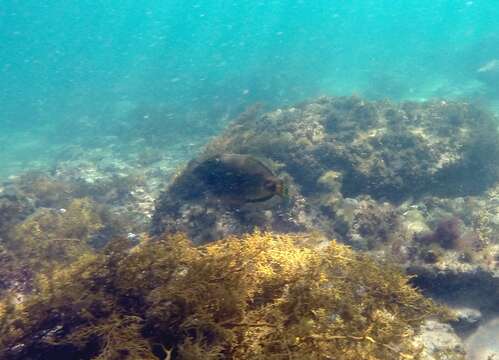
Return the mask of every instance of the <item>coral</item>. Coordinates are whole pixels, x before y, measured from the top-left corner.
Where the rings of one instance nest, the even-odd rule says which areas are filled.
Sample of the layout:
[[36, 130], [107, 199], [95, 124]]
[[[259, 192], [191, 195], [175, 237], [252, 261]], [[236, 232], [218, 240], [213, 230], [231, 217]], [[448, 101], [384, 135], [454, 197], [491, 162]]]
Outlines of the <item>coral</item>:
[[322, 239], [307, 235], [295, 236], [257, 232], [237, 238], [230, 238], [201, 247], [194, 247], [186, 237], [177, 235], [148, 240], [131, 250], [124, 241], [114, 241], [100, 254], [84, 254], [70, 266], [60, 267], [39, 278], [36, 292], [17, 305], [5, 297], [0, 303], [0, 354], [3, 359], [44, 359], [49, 358], [108, 359], [342, 359], [412, 359], [421, 351], [411, 343], [411, 337], [427, 317], [445, 312], [409, 285], [408, 279], [395, 268], [377, 263], [369, 258], [333, 241], [324, 246], [316, 246]]

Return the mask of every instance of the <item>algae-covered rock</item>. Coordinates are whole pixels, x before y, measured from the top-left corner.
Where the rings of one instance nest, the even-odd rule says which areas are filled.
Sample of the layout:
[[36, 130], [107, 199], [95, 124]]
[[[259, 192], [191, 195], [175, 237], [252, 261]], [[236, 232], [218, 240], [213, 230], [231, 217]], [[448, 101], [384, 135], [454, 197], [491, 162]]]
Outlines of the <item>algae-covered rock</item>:
[[418, 202], [415, 208], [406, 212], [407, 220], [411, 217], [413, 222], [425, 224], [426, 230], [414, 232], [408, 247], [410, 254], [406, 259], [407, 272], [417, 275], [413, 280], [416, 285], [430, 294], [456, 306], [477, 308], [485, 314], [499, 312], [499, 247], [498, 226], [493, 220], [498, 212], [498, 185], [495, 185], [482, 195], [451, 198], [428, 197]]
[[[403, 200], [417, 199], [423, 195], [450, 196], [479, 194], [496, 180], [499, 161], [498, 138], [492, 116], [467, 103], [439, 101], [435, 102], [394, 104], [386, 101], [370, 102], [355, 97], [345, 98], [322, 97], [318, 100], [264, 114], [245, 113], [207, 147], [199, 158], [221, 153], [248, 154], [265, 159], [278, 175], [287, 179], [290, 194], [286, 202], [278, 198], [263, 204], [234, 206], [224, 201], [193, 200], [182, 198], [182, 194], [198, 188], [197, 182], [189, 180], [189, 166], [173, 182], [157, 201], [152, 227], [152, 233], [185, 231], [198, 243], [218, 239], [232, 233], [239, 234], [257, 227], [280, 231], [319, 230], [361, 248], [373, 248], [373, 243], [386, 240], [389, 234], [401, 230], [395, 209], [387, 209]], [[365, 202], [359, 208], [358, 203], [362, 197], [371, 199], [371, 212]], [[363, 212], [372, 213], [365, 220], [354, 216]], [[380, 237], [375, 227], [381, 227], [386, 234]], [[380, 216], [376, 215], [378, 208], [385, 208]], [[392, 203], [383, 205], [385, 199]]]
[[0, 243], [7, 235], [7, 234], [14, 225], [22, 221], [34, 211], [34, 206], [30, 199], [25, 196], [21, 193], [12, 188], [2, 188], [0, 185]]
[[[262, 176], [258, 180], [259, 172], [238, 171], [238, 175], [231, 171], [225, 180], [217, 166], [213, 167], [210, 162], [218, 157], [201, 157], [190, 162], [184, 171], [175, 178], [168, 191], [161, 195], [156, 204], [156, 210], [152, 220], [152, 233], [159, 235], [165, 231], [186, 233], [192, 241], [198, 244], [220, 239], [233, 234], [244, 234], [253, 230], [257, 227], [277, 231], [303, 231], [307, 229], [306, 222], [303, 218], [311, 216], [304, 210], [304, 200], [295, 187], [286, 185], [289, 179], [282, 179], [274, 176], [272, 170], [268, 169], [269, 175], [267, 180]], [[284, 190], [277, 192], [277, 187], [272, 193], [260, 187], [270, 179], [272, 185], [278, 185], [282, 188], [286, 188], [284, 197]], [[211, 185], [213, 181], [217, 181], [217, 187]], [[254, 198], [260, 201], [245, 201]], [[236, 177], [238, 184], [233, 184]], [[243, 191], [243, 187], [247, 187], [247, 191]]]
[[327, 171], [335, 170], [343, 173], [343, 195], [350, 196], [367, 193], [375, 198], [403, 199], [426, 192], [433, 193], [469, 194], [479, 191], [496, 179], [498, 146], [496, 128], [492, 116], [466, 103], [440, 101], [436, 102], [394, 104], [387, 102], [369, 102], [356, 97], [346, 98], [323, 98], [288, 109], [281, 109], [250, 119], [244, 118], [233, 125], [209, 146], [209, 151], [219, 151], [255, 154], [270, 158], [283, 164], [283, 170], [290, 174], [306, 194], [317, 191], [317, 180]]
[[430, 320], [425, 322], [421, 328], [421, 332], [414, 339], [415, 344], [423, 345], [423, 350], [418, 359], [425, 360], [467, 360], [464, 345], [459, 337], [455, 333], [450, 325], [432, 320]]

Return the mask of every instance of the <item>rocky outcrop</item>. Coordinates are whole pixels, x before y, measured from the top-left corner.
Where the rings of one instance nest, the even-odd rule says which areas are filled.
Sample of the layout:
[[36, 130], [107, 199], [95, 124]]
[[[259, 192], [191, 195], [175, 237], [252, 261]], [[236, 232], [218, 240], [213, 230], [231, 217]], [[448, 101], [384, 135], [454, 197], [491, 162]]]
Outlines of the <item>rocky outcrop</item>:
[[[221, 238], [231, 233], [244, 233], [256, 226], [277, 231], [296, 231], [317, 229], [363, 248], [372, 248], [373, 239], [386, 238], [398, 228], [397, 217], [390, 208], [403, 201], [428, 195], [437, 196], [452, 196], [478, 194], [492, 184], [497, 178], [499, 148], [493, 117], [466, 103], [440, 101], [436, 102], [394, 104], [386, 101], [370, 102], [355, 97], [341, 98], [325, 97], [297, 106], [261, 114], [255, 111], [245, 113], [207, 147], [200, 156], [221, 153], [249, 154], [266, 159], [280, 176], [286, 178], [290, 189], [289, 199], [285, 201], [272, 200], [263, 204], [240, 204], [236, 206], [222, 202], [185, 200], [178, 195], [197, 185], [185, 181], [185, 171], [157, 201], [152, 230], [155, 235], [167, 231], [185, 231], [200, 243]], [[357, 215], [369, 213], [368, 219], [362, 219]], [[377, 214], [383, 201], [383, 214]]]

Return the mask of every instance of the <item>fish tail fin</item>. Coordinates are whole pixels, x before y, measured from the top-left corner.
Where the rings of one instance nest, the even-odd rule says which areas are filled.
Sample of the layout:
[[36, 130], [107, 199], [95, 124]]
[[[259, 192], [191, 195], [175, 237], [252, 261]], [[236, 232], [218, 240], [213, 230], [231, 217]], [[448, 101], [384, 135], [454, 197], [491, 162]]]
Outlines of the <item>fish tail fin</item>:
[[281, 179], [277, 184], [276, 189], [276, 194], [282, 198], [284, 199], [288, 199], [289, 197], [289, 188], [287, 182]]

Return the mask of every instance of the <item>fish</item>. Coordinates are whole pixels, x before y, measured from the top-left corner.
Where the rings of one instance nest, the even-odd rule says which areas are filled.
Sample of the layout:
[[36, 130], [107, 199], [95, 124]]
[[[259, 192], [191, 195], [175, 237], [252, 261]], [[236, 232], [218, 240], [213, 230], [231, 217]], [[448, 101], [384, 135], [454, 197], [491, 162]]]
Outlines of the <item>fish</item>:
[[482, 73], [490, 72], [497, 73], [499, 72], [499, 59], [495, 59], [491, 60], [482, 66], [477, 70], [477, 72]]
[[499, 59], [493, 59], [488, 62], [479, 68], [476, 73], [478, 80], [483, 82], [489, 86], [496, 88], [499, 86]]
[[216, 197], [229, 202], [244, 203], [254, 203], [267, 201], [277, 195], [283, 198], [287, 197], [287, 188], [283, 179], [277, 177], [273, 171], [260, 160], [251, 155], [241, 154], [224, 153], [208, 157], [198, 163], [192, 170], [195, 179], [200, 182], [205, 189], [212, 195]]

